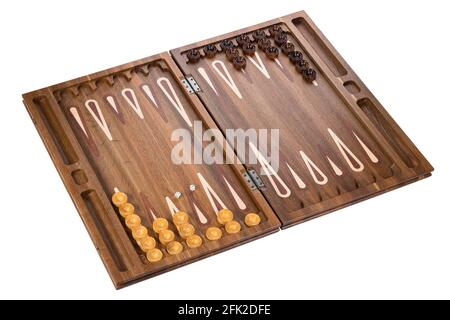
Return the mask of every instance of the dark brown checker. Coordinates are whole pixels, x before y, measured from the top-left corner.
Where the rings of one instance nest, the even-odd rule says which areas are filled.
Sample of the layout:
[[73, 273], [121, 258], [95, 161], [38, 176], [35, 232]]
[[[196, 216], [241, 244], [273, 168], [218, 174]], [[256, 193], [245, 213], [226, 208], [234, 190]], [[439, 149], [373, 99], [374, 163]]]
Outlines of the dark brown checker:
[[[250, 189], [240, 173], [245, 169], [240, 165], [174, 165], [171, 160], [171, 151], [176, 142], [171, 142], [171, 131], [182, 127], [192, 132], [194, 121], [202, 121], [203, 128], [216, 128], [214, 123], [196, 96], [187, 94], [180, 80], [183, 76], [167, 53], [158, 55], [23, 95], [26, 106], [71, 196], [116, 287], [119, 288], [139, 280], [147, 278], [278, 230], [279, 222], [259, 191]], [[149, 263], [133, 239], [110, 200], [115, 188], [126, 193], [142, 220], [142, 224], [150, 230], [154, 215], [172, 221], [169, 202], [190, 215], [190, 221], [205, 241], [201, 247], [190, 250], [183, 241], [185, 249], [180, 255], [171, 256], [166, 253], [163, 259], [156, 263]], [[208, 226], [219, 226], [211, 203], [202, 187], [200, 175], [233, 213], [243, 228], [238, 234], [225, 234], [219, 241], [208, 241], [204, 235]], [[251, 228], [244, 225], [244, 214], [257, 211], [262, 219], [261, 224]], [[238, 204], [233, 197], [229, 184], [245, 206]], [[182, 115], [172, 103], [182, 107], [186, 114]], [[174, 192], [181, 192], [182, 196], [177, 199]], [[191, 183], [196, 186], [195, 192], [190, 190]], [[220, 209], [219, 202], [213, 202]]]
[[[218, 125], [224, 130], [230, 128], [267, 128], [280, 129], [280, 161], [278, 177], [272, 175], [273, 185], [267, 175], [262, 177], [265, 187], [262, 192], [282, 222], [284, 227], [295, 224], [428, 176], [433, 168], [344, 60], [303, 11], [261, 24], [170, 51], [184, 74], [192, 74], [202, 89], [198, 95]], [[246, 34], [256, 44], [261, 32], [254, 34], [255, 30], [263, 30], [273, 46], [277, 47], [271, 33], [282, 30], [288, 40], [301, 52], [311, 68], [317, 72], [316, 84], [305, 81], [287, 56], [280, 52], [276, 61], [261, 49], [263, 42], [256, 50], [256, 56], [246, 56], [241, 49], [239, 54], [246, 57], [245, 73], [236, 69], [220, 46], [221, 41], [229, 39], [237, 46], [236, 36], [240, 41]], [[189, 62], [185, 54], [192, 49], [202, 50], [206, 45], [215, 45], [220, 51], [212, 58], [204, 56], [196, 62]], [[262, 167], [258, 164], [253, 167], [259, 171]]]

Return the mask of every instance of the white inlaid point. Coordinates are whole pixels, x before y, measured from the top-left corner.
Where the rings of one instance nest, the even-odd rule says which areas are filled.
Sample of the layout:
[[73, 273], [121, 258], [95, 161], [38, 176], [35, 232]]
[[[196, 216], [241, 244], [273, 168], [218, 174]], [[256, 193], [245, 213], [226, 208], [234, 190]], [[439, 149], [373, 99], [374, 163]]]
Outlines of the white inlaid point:
[[[221, 60], [215, 60], [212, 64], [213, 67], [217, 73], [228, 86], [229, 86], [239, 99], [242, 99], [242, 96], [238, 88], [225, 65]], [[223, 70], [220, 70], [218, 66], [221, 66], [219, 67]]]
[[211, 88], [215, 93], [218, 97], [219, 95], [211, 80], [208, 75], [205, 69], [201, 67], [200, 67], [197, 69], [200, 74]]
[[117, 114], [119, 112], [118, 109], [117, 105], [113, 96], [108, 96], [107, 95], [106, 100], [108, 103], [113, 109]]
[[206, 217], [203, 213], [198, 207], [195, 203], [193, 203], [195, 210], [200, 222], [203, 224], [206, 224], [208, 221]]
[[[109, 140], [112, 141], [113, 139], [112, 135], [107, 124], [99, 105], [97, 101], [92, 99], [85, 101], [85, 106], [88, 111]], [[93, 106], [95, 108], [98, 114], [98, 117], [97, 115], [93, 109], [92, 110]]]
[[200, 181], [210, 203], [216, 215], [219, 210], [216, 205], [214, 199], [218, 202], [222, 209], [226, 209], [226, 207], [224, 203], [207, 181], [202, 174], [198, 172], [197, 175]]
[[[359, 160], [344, 142], [336, 135], [332, 129], [328, 128], [328, 131], [338, 148], [344, 158], [351, 169], [356, 172], [360, 172], [363, 171], [364, 167], [363, 163]], [[357, 164], [357, 166], [355, 167], [349, 157], [350, 155]]]
[[277, 57], [275, 60], [275, 61], [278, 66], [282, 69], [283, 69], [283, 66]]
[[246, 206], [242, 199], [240, 197], [235, 190], [228, 181], [225, 177], [224, 175], [223, 178], [225, 181], [235, 201], [239, 208], [239, 209], [244, 210], [246, 209]]
[[84, 134], [88, 137], [88, 135], [83, 123], [76, 107], [72, 107], [69, 109], [71, 113], [82, 130]]
[[327, 158], [333, 170], [337, 176], [341, 176], [343, 173], [341, 169], [328, 157]]
[[[258, 161], [278, 196], [282, 198], [287, 198], [291, 195], [291, 191], [275, 170], [273, 168], [267, 160], [260, 152], [252, 142], [249, 142], [249, 146], [256, 156]], [[274, 178], [275, 178], [284, 190], [283, 192], [279, 189], [277, 184], [275, 183]]]
[[[318, 167], [303, 151], [300, 151], [300, 154], [312, 177], [315, 182], [320, 185], [324, 185], [328, 182], [328, 178], [327, 177]], [[316, 172], [318, 173], [321, 178], [317, 177]]]
[[248, 56], [248, 58], [257, 69], [268, 79], [270, 79], [270, 76], [258, 53], [259, 52], [255, 52], [255, 55], [257, 62], [250, 56]]
[[[140, 119], [144, 119], [144, 115], [143, 114], [140, 106], [135, 93], [131, 88], [126, 88], [122, 90], [122, 95], [127, 102], [132, 108], [139, 117]], [[130, 96], [129, 97], [127, 93], [129, 93]], [[131, 95], [131, 99], [130, 97]]]
[[[169, 79], [165, 78], [166, 77], [162, 77], [157, 80], [158, 87], [159, 86], [165, 95], [174, 107], [182, 117], [189, 127], [192, 127], [192, 123], [184, 108]], [[166, 84], [169, 90], [168, 92], [166, 88], [166, 87], [162, 84]]]
[[165, 198], [165, 199], [171, 213], [173, 216], [176, 212], [180, 211], [173, 202], [167, 195]]
[[156, 107], [159, 107], [151, 91], [150, 87], [146, 84], [145, 84], [141, 86], [141, 87], [146, 96], [151, 100]]
[[288, 162], [286, 164], [290, 171], [299, 188], [301, 189], [305, 189], [306, 188], [306, 184], [304, 182], [298, 175], [291, 167]]
[[354, 131], [353, 133], [364, 150], [369, 157], [372, 162], [374, 163], [378, 163], [379, 161], [379, 160], [375, 155], [367, 146], [356, 134]]

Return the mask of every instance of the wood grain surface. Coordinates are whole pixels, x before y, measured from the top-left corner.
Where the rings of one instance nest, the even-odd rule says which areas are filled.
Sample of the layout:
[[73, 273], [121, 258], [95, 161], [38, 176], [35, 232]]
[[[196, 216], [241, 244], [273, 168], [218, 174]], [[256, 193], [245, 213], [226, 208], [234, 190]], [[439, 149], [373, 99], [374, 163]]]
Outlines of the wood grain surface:
[[[184, 73], [193, 75], [202, 89], [198, 95], [222, 130], [233, 128], [257, 128], [280, 129], [280, 151], [278, 177], [261, 176], [266, 186], [262, 191], [285, 227], [303, 221], [427, 176], [433, 170], [431, 166], [304, 12], [300, 12], [288, 16], [173, 50], [172, 55]], [[252, 33], [256, 30], [263, 30], [274, 47], [276, 43], [268, 30], [277, 24], [318, 74], [315, 83], [306, 82], [286, 55], [280, 52], [277, 60], [269, 59], [263, 50], [257, 48], [255, 56], [246, 56], [247, 62], [244, 72], [235, 69], [220, 46], [221, 41], [228, 39], [237, 47], [236, 36], [247, 35], [256, 43]], [[215, 45], [219, 51], [212, 59], [204, 56], [195, 64], [187, 59], [187, 51], [197, 49], [204, 53], [202, 48], [207, 45]], [[250, 165], [262, 173], [260, 164]], [[231, 81], [225, 81], [226, 77], [228, 71]], [[235, 89], [228, 82], [234, 83]]]
[[[428, 176], [433, 168], [304, 12], [299, 12], [288, 16], [106, 70], [22, 95], [25, 105], [116, 287], [120, 288], [277, 231], [280, 227], [287, 227]], [[247, 144], [247, 151], [259, 156], [256, 164], [174, 164], [170, 155], [177, 142], [171, 139], [173, 131], [180, 128], [192, 133], [197, 120], [203, 129], [218, 129], [224, 133], [228, 129], [279, 129], [279, 169], [271, 172], [272, 164], [265, 157], [261, 146]], [[178, 210], [187, 212], [193, 225], [204, 242], [199, 248], [188, 248], [182, 238], [176, 237], [184, 246], [184, 252], [172, 256], [158, 243], [164, 254], [163, 260], [151, 264], [137, 245], [110, 199], [115, 190], [125, 192], [148, 230], [156, 217], [164, 217], [170, 221], [173, 213]], [[277, 24], [317, 74], [315, 81], [306, 81], [282, 52], [273, 60], [261, 49], [257, 49], [255, 55], [247, 56], [245, 71], [235, 69], [218, 44], [228, 38], [238, 47], [235, 38], [240, 35], [251, 35], [256, 30], [264, 30], [271, 42], [268, 29]], [[206, 229], [211, 226], [222, 227], [217, 221], [216, 212], [223, 207], [230, 209], [243, 229], [237, 234], [226, 234], [219, 241], [209, 241], [205, 236]], [[258, 189], [250, 186], [243, 175], [251, 168], [259, 173], [264, 185]], [[182, 81], [191, 74], [202, 89], [189, 95]], [[257, 227], [247, 227], [244, 222], [245, 213], [256, 212], [263, 219]], [[219, 50], [213, 58], [206, 58], [202, 47], [213, 43]], [[196, 48], [202, 56], [197, 62], [190, 62], [186, 54]], [[192, 144], [202, 151], [208, 144], [192, 134]]]

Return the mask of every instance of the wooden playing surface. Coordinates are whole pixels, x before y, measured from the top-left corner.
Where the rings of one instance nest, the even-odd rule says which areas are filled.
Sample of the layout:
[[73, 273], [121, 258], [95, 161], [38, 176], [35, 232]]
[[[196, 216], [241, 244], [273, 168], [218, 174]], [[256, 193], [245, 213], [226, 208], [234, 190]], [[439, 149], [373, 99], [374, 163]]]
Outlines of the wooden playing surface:
[[[67, 188], [115, 285], [119, 288], [260, 237], [289, 226], [428, 176], [433, 169], [426, 160], [303, 11], [288, 16], [164, 53], [29, 93], [24, 94], [24, 102]], [[171, 152], [176, 143], [170, 139], [174, 129], [183, 128], [192, 133], [194, 121], [200, 121], [203, 129], [279, 129], [280, 152], [279, 167], [275, 174], [264, 175], [264, 170], [271, 170], [271, 165], [260, 155], [257, 165], [233, 164], [174, 164], [171, 159]], [[125, 192], [148, 230], [156, 217], [164, 217], [170, 221], [173, 213], [179, 210], [187, 212], [197, 232], [205, 240], [200, 248], [189, 248], [185, 245], [182, 254], [169, 255], [159, 243], [165, 255], [158, 263], [149, 263], [131, 235], [110, 199], [115, 190]], [[262, 30], [269, 36], [268, 28], [277, 24], [318, 74], [314, 82], [305, 81], [286, 55], [281, 52], [276, 60], [269, 59], [261, 49], [247, 57], [244, 71], [235, 69], [219, 46], [220, 41], [246, 34], [250, 35], [256, 30]], [[226, 234], [218, 241], [209, 241], [203, 236], [208, 227], [219, 226], [215, 213], [223, 206], [233, 211], [242, 228], [238, 234]], [[253, 189], [245, 177], [246, 171], [252, 169], [259, 173], [265, 186]], [[242, 219], [249, 212], [258, 213], [262, 220], [258, 226], [247, 227]], [[188, 93], [182, 80], [191, 74], [200, 87], [200, 91]], [[213, 43], [220, 51], [212, 58], [204, 57], [203, 46]], [[190, 49], [198, 49], [202, 56], [196, 63], [189, 62], [186, 55]], [[247, 149], [261, 155], [258, 145]], [[208, 144], [200, 142], [202, 149]]]
[[[185, 74], [192, 74], [203, 90], [197, 94], [222, 130], [233, 128], [271, 128], [280, 130], [280, 160], [277, 175], [260, 175], [266, 187], [261, 190], [285, 227], [328, 212], [428, 175], [432, 170], [431, 166], [304, 12], [300, 12], [255, 26], [170, 51]], [[190, 63], [186, 57], [188, 50], [214, 44], [218, 47], [223, 39], [234, 39], [241, 35], [251, 35], [256, 30], [263, 30], [268, 37], [270, 26], [279, 25], [289, 39], [318, 73], [315, 83], [306, 83], [285, 54], [280, 53], [277, 60], [270, 60], [262, 50], [257, 49], [254, 56], [247, 57], [247, 65], [244, 72], [236, 70], [226, 57], [225, 52], [220, 52], [212, 58], [203, 57], [197, 63]], [[250, 166], [260, 172], [261, 164]]]

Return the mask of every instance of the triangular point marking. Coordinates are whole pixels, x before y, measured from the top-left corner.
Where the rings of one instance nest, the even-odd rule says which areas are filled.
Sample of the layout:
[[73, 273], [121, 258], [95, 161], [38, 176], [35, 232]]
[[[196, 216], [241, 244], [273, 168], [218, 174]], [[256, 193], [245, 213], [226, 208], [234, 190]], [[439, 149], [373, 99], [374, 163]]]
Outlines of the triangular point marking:
[[306, 188], [306, 184], [304, 182], [298, 175], [291, 167], [289, 164], [289, 163], [286, 162], [286, 164], [290, 171], [292, 176], [293, 176], [297, 184], [300, 189], [304, 189]]
[[354, 131], [353, 133], [364, 150], [369, 157], [370, 160], [374, 163], [378, 163], [379, 161], [379, 160], [375, 155], [367, 146], [358, 136]]
[[[363, 164], [355, 155], [349, 148], [334, 132], [331, 128], [328, 128], [328, 131], [338, 148], [344, 158], [351, 169], [356, 172], [360, 172], [364, 170], [364, 166]], [[349, 157], [349, 154], [357, 164], [359, 166], [355, 167]]]
[[[224, 81], [232, 90], [236, 95], [239, 99], [242, 99], [242, 96], [238, 88], [225, 65], [221, 60], [215, 60], [212, 64], [213, 67], [218, 74]], [[218, 65], [220, 65], [222, 70], [226, 73], [224, 74], [218, 67]]]
[[[327, 177], [318, 167], [303, 151], [300, 151], [301, 156], [315, 182], [320, 185], [324, 185], [328, 182], [328, 178]], [[316, 172], [320, 175], [322, 179], [320, 181], [318, 178], [315, 172]]]
[[330, 164], [331, 165], [333, 170], [337, 176], [341, 176], [343, 173], [341, 169], [328, 157], [327, 158]]
[[[252, 142], [249, 142], [249, 146], [256, 156], [258, 161], [278, 196], [282, 198], [287, 198], [291, 195], [291, 191], [275, 170], [273, 168]], [[278, 183], [284, 188], [284, 193], [280, 191], [280, 190], [274, 180], [274, 176], [278, 181]]]
[[239, 208], [239, 209], [244, 210], [246, 209], [246, 206], [242, 199], [240, 197], [235, 190], [228, 181], [225, 177], [224, 175], [223, 178], [225, 181], [235, 201]]

